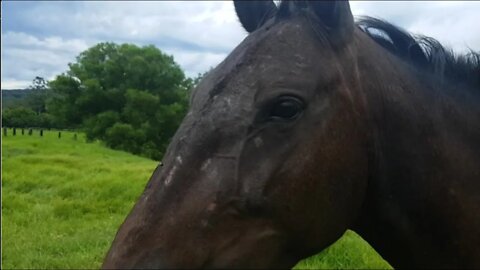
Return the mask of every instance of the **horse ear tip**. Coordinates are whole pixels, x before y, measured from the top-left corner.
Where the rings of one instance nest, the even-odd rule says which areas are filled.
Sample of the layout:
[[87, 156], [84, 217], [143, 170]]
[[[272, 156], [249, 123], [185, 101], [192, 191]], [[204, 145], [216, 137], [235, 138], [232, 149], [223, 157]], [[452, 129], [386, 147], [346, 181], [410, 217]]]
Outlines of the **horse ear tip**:
[[254, 1], [238, 0], [234, 0], [234, 6], [236, 14], [240, 22], [245, 30], [249, 33], [254, 31], [267, 21], [266, 20], [275, 14], [274, 8], [276, 9], [273, 0], [267, 1]]
[[312, 10], [316, 16], [328, 30], [332, 34], [330, 39], [334, 40], [334, 43], [343, 43], [351, 39], [355, 23], [351, 8], [348, 0], [337, 0], [335, 1], [312, 1], [310, 6]]

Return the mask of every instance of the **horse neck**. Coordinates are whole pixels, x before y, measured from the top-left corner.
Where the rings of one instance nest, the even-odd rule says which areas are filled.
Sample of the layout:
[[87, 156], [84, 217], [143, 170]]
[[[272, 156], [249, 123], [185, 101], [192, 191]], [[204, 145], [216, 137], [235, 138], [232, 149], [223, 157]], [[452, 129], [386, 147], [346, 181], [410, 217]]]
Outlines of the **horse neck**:
[[474, 257], [471, 253], [480, 254], [480, 234], [476, 228], [480, 228], [480, 200], [478, 194], [480, 190], [480, 94], [450, 85], [438, 83], [434, 76], [418, 70], [387, 52], [372, 41], [360, 36], [358, 62], [362, 90], [366, 97], [371, 135], [370, 179], [362, 213], [354, 229], [395, 266], [435, 266], [450, 267], [480, 264], [480, 260], [473, 262], [466, 259]]

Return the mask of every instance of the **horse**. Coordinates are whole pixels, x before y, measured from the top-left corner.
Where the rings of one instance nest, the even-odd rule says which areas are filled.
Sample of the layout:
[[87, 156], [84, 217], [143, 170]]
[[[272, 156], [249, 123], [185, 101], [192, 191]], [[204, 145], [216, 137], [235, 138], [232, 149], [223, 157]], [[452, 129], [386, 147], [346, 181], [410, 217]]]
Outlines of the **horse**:
[[104, 269], [121, 268], [290, 268], [303, 258], [319, 252], [334, 242], [348, 229], [356, 231], [395, 268], [480, 268], [480, 55], [473, 51], [459, 57], [432, 38], [415, 36], [382, 20], [365, 17], [355, 22], [348, 1], [285, 1], [276, 4], [272, 1], [233, 1], [240, 22], [249, 34], [219, 65], [205, 76], [191, 94], [190, 108], [167, 149], [162, 165], [156, 168], [142, 194], [118, 231], [102, 265]]

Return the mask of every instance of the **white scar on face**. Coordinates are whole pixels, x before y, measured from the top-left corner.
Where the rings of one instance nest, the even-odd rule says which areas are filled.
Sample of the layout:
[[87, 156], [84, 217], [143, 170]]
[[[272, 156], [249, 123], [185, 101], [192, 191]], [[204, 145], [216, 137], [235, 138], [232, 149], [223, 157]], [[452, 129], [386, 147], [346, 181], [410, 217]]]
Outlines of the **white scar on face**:
[[[166, 179], [165, 180], [164, 185], [166, 186], [170, 185], [172, 180], [173, 176], [178, 168], [177, 165], [174, 165], [172, 169], [169, 172]], [[183, 160], [181, 156], [177, 156], [176, 158], [176, 162], [179, 164], [182, 164], [183, 162]]]
[[176, 172], [177, 168], [177, 166], [174, 166], [169, 172], [166, 179], [165, 180], [164, 185], [166, 186], [170, 185], [172, 179], [175, 172]]

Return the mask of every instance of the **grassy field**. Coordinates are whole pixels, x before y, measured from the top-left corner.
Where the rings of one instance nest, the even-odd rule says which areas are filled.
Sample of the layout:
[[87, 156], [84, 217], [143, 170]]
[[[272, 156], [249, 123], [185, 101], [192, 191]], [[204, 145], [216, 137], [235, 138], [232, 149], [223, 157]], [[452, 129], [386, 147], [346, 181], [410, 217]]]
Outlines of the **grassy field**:
[[[83, 135], [73, 140], [73, 133], [62, 132], [62, 138], [58, 139], [57, 132], [45, 132], [43, 137], [38, 136], [38, 131], [31, 136], [21, 135], [17, 130], [17, 136], [11, 136], [11, 131], [2, 141], [2, 269], [37, 268], [98, 268], [112, 240], [117, 229], [141, 192], [157, 162], [122, 152], [108, 149], [97, 143], [86, 143]], [[300, 263], [295, 267], [299, 269], [338, 268], [389, 268], [388, 264], [384, 261], [358, 236], [349, 230], [339, 241], [323, 252]]]

